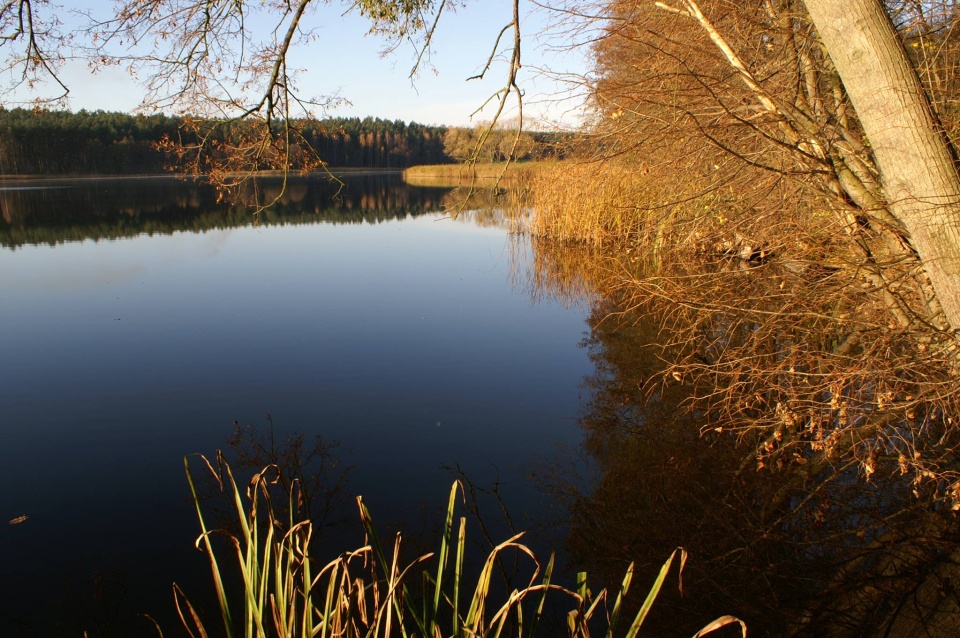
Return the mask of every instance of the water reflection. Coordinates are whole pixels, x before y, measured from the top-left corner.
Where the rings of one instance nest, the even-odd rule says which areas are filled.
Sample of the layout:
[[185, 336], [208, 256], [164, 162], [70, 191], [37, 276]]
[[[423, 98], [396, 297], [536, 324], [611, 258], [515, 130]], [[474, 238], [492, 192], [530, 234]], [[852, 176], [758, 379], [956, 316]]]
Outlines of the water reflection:
[[898, 471], [896, 459], [878, 459], [878, 470], [869, 483], [858, 470], [858, 463], [797, 463], [759, 471], [755, 449], [738, 445], [735, 437], [710, 431], [701, 435], [702, 417], [684, 408], [692, 390], [679, 382], [655, 382], [671, 355], [658, 345], [664, 338], [659, 320], [623, 310], [609, 284], [612, 275], [629, 267], [610, 259], [538, 242], [533, 285], [540, 295], [576, 296], [584, 287], [607, 292], [592, 305], [590, 336], [585, 344], [597, 369], [585, 382], [589, 398], [579, 422], [585, 437], [582, 450], [588, 459], [576, 459], [564, 468], [594, 467], [595, 474], [581, 481], [557, 471], [548, 482], [548, 490], [566, 502], [570, 528], [565, 544], [573, 564], [616, 588], [629, 561], [642, 566], [639, 582], [651, 582], [662, 561], [679, 544], [692, 553], [684, 578], [683, 596], [671, 588], [662, 594], [649, 621], [651, 635], [691, 636], [705, 621], [729, 613], [746, 620], [753, 636], [952, 636], [960, 633], [960, 598], [957, 594], [960, 523], [947, 506], [916, 497]]
[[[294, 432], [279, 437], [271, 414], [266, 414], [266, 424], [236, 424], [236, 430], [227, 442], [225, 459], [242, 481], [269, 466], [276, 469], [276, 488], [281, 495], [295, 495], [296, 499], [286, 500], [282, 498], [273, 504], [279, 520], [310, 520], [315, 531], [313, 538], [315, 555], [324, 556], [320, 548], [328, 533], [345, 522], [352, 510], [346, 487], [348, 476], [352, 467], [344, 462], [341, 446], [337, 441], [326, 440], [320, 435], [308, 437], [302, 432]], [[226, 528], [234, 523], [235, 505], [228, 502], [220, 510], [232, 513], [220, 526]], [[209, 484], [208, 495], [217, 492], [223, 497], [223, 490], [213, 490]]]
[[[264, 226], [323, 223], [336, 224], [376, 223], [441, 210], [450, 189], [408, 187], [394, 174], [346, 177], [343, 183], [324, 177], [294, 178], [284, 187], [279, 179], [244, 184], [247, 190], [231, 201], [220, 201], [216, 189], [206, 184], [183, 181], [177, 178], [140, 178], [44, 180], [42, 188], [31, 182], [6, 180], [0, 188], [0, 246], [15, 247], [30, 244], [56, 244], [73, 241], [115, 239], [146, 234], [170, 234], [180, 231], [199, 232], [256, 225]], [[254, 201], [275, 201], [274, 206], [255, 215]]]

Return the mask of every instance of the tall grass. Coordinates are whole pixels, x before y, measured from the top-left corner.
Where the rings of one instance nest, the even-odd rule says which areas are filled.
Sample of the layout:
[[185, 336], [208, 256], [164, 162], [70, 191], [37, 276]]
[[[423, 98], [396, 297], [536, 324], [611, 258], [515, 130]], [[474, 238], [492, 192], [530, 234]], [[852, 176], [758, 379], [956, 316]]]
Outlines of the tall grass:
[[733, 188], [719, 183], [705, 184], [681, 181], [676, 173], [655, 174], [644, 166], [624, 161], [609, 160], [605, 162], [568, 162], [545, 167], [531, 176], [527, 184], [526, 203], [534, 212], [529, 231], [536, 237], [564, 243], [576, 243], [613, 254], [631, 255], [655, 270], [660, 268], [665, 258], [680, 259], [689, 254], [737, 247], [737, 225], [731, 222], [736, 197]]
[[[533, 636], [543, 618], [548, 596], [566, 609], [566, 629], [569, 636], [584, 637], [594, 634], [636, 636], [675, 562], [681, 573], [688, 554], [678, 547], [664, 564], [638, 612], [629, 622], [620, 620], [635, 568], [631, 563], [617, 592], [592, 594], [585, 574], [579, 574], [576, 590], [554, 583], [554, 555], [543, 564], [517, 534], [494, 546], [476, 574], [465, 566], [467, 518], [455, 515], [464, 491], [459, 483], [452, 484], [437, 550], [404, 562], [399, 533], [389, 543], [381, 540], [362, 497], [357, 499], [360, 519], [366, 534], [366, 544], [320, 566], [311, 553], [312, 526], [309, 520], [297, 520], [299, 489], [296, 484], [282, 497], [288, 499], [288, 520], [278, 521], [273, 504], [278, 482], [277, 467], [270, 466], [253, 476], [243, 495], [229, 467], [218, 454], [214, 463], [199, 455], [200, 464], [232, 499], [240, 522], [240, 533], [232, 534], [208, 527], [189, 457], [184, 462], [201, 529], [196, 545], [207, 553], [220, 608], [220, 621], [210, 627], [179, 588], [175, 586], [177, 609], [189, 635], [204, 638], [212, 634], [250, 638], [268, 637], [421, 637]], [[497, 559], [508, 552], [524, 559], [526, 570], [522, 587], [507, 591], [493, 581]], [[745, 637], [745, 624], [727, 615], [704, 627], [696, 636], [738, 622]]]
[[509, 181], [529, 179], [545, 167], [555, 165], [555, 162], [514, 162], [510, 163], [476, 163], [425, 165], [409, 167], [403, 171], [404, 181], [414, 186], [453, 187], [469, 187], [474, 185], [489, 186], [492, 182], [505, 180]]
[[535, 235], [565, 242], [575, 241], [596, 247], [617, 243], [636, 236], [650, 216], [643, 212], [643, 204], [654, 200], [651, 180], [628, 167], [571, 162], [545, 168], [531, 178], [530, 204], [536, 213], [531, 230]]

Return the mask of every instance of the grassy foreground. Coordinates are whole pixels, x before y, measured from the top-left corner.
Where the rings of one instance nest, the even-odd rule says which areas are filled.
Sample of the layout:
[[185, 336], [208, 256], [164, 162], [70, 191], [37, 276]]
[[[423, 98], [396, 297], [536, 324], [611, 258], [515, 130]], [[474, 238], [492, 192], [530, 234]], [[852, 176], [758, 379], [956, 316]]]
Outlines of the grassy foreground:
[[[228, 466], [218, 454], [215, 464], [199, 455], [200, 465], [233, 501], [241, 530], [235, 534], [209, 528], [188, 457], [184, 462], [202, 532], [196, 545], [207, 552], [222, 617], [215, 627], [200, 616], [179, 587], [174, 586], [178, 612], [190, 636], [206, 637], [212, 633], [243, 637], [384, 636], [421, 637], [534, 636], [549, 596], [553, 605], [564, 605], [568, 636], [585, 637], [602, 630], [604, 636], [636, 636], [676, 559], [681, 573], [688, 554], [679, 547], [664, 564], [638, 612], [631, 618], [621, 620], [621, 608], [632, 582], [634, 567], [631, 563], [617, 592], [592, 594], [585, 573], [578, 575], [576, 591], [553, 582], [554, 555], [544, 565], [522, 541], [522, 532], [493, 547], [476, 576], [464, 564], [467, 518], [454, 516], [464, 490], [458, 481], [452, 485], [437, 551], [403, 562], [400, 535], [387, 544], [382, 543], [362, 498], [357, 499], [361, 522], [366, 532], [367, 543], [321, 566], [311, 557], [312, 524], [297, 517], [300, 488], [295, 482], [288, 494], [278, 494], [278, 468], [270, 465], [253, 477], [243, 496]], [[526, 563], [525, 586], [508, 592], [494, 581], [495, 564], [504, 554]], [[739, 624], [744, 638], [747, 630], [742, 621], [726, 615], [703, 627], [694, 638], [731, 624]], [[275, 513], [284, 509], [291, 514], [282, 522]], [[226, 576], [238, 572], [240, 584]], [[275, 508], [275, 497], [287, 499]]]

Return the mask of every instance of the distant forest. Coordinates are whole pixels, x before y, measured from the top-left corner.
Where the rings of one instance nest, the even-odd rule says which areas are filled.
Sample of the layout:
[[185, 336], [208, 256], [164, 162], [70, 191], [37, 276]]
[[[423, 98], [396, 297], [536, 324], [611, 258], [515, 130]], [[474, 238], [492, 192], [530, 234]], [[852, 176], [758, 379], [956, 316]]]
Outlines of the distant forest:
[[[160, 115], [143, 116], [101, 111], [77, 112], [0, 108], [0, 173], [11, 175], [132, 174], [163, 173], [172, 159], [157, 148], [157, 143], [166, 136], [176, 140], [182, 133], [183, 118]], [[306, 138], [328, 164], [335, 167], [402, 168], [413, 165], [447, 163], [453, 161], [444, 150], [445, 127], [368, 118], [333, 118], [302, 123], [301, 128]]]

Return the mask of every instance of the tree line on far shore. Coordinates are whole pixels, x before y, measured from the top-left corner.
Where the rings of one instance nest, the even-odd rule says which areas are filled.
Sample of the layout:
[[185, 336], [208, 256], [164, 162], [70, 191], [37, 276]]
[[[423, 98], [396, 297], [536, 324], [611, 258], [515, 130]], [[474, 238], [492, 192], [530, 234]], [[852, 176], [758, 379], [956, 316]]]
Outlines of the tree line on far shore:
[[[18, 175], [113, 174], [145, 174], [165, 172], [176, 160], [163, 150], [162, 140], [188, 141], [196, 134], [184, 118], [164, 115], [133, 115], [106, 111], [80, 112], [0, 108], [0, 174]], [[303, 121], [297, 124], [303, 139], [327, 166], [400, 169], [419, 164], [442, 164], [465, 160], [465, 144], [476, 141], [484, 124], [471, 129], [408, 123], [369, 117], [360, 117]], [[566, 138], [563, 134], [524, 132], [512, 159], [525, 160], [559, 155], [557, 149]], [[509, 157], [515, 134], [501, 127], [487, 141], [480, 159], [502, 161]], [[242, 125], [229, 129], [236, 132]]]

